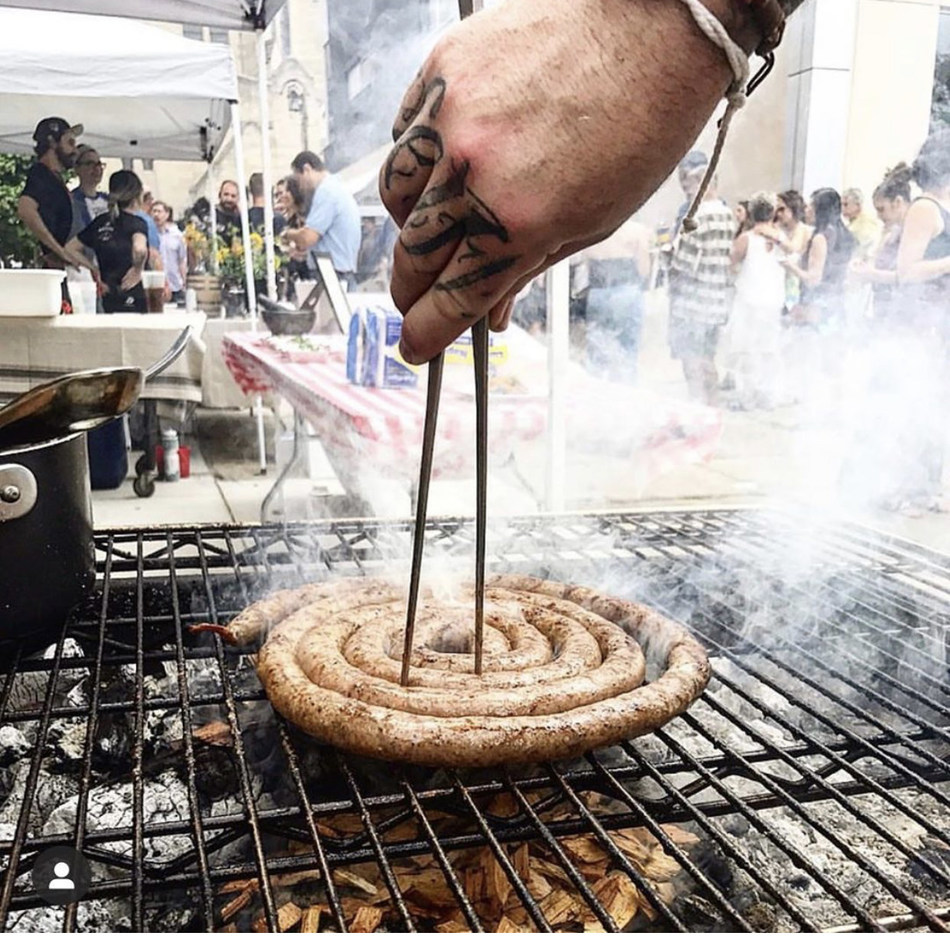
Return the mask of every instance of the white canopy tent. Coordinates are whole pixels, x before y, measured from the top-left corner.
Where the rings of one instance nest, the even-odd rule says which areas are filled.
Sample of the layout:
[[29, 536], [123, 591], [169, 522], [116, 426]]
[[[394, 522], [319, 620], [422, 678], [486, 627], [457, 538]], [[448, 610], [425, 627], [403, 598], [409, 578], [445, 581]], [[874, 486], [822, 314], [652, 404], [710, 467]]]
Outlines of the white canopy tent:
[[[33, 128], [41, 118], [54, 115], [85, 126], [81, 141], [96, 146], [104, 156], [197, 160], [211, 162], [230, 124], [234, 127], [235, 162], [239, 177], [245, 177], [236, 73], [229, 46], [189, 40], [163, 29], [128, 20], [70, 12], [53, 12], [57, 4], [28, 3], [50, 9], [0, 9], [0, 152], [31, 152]], [[251, 256], [247, 199], [243, 187], [239, 187], [244, 255]], [[252, 266], [246, 263], [246, 288], [252, 320], [256, 325], [256, 303]], [[263, 421], [258, 405], [259, 452], [264, 470]], [[204, 5], [172, 3], [163, 9], [171, 16], [172, 8]], [[93, 12], [102, 8], [96, 4], [71, 4]], [[125, 3], [123, 14], [133, 12], [134, 3]], [[147, 4], [152, 13], [163, 4]]]
[[1, 5], [38, 10], [107, 15], [238, 30], [263, 30], [284, 4], [283, 0], [225, 0], [3, 0]]
[[230, 105], [237, 100], [237, 80], [229, 47], [189, 40], [166, 30], [136, 22], [105, 17], [0, 8], [0, 151], [30, 153], [33, 147], [32, 133], [37, 120], [52, 114], [86, 126], [81, 140], [112, 156], [211, 161], [230, 123]]
[[[0, 7], [12, 7], [35, 11], [132, 18], [256, 32], [261, 126], [269, 127], [269, 112], [267, 104], [264, 34], [266, 28], [286, 0], [0, 0]], [[270, 199], [266, 199], [264, 211], [267, 276], [269, 295], [276, 297], [274, 245], [272, 234], [273, 207]], [[234, 129], [235, 159], [238, 178], [245, 178], [237, 89], [235, 80], [233, 93], [230, 97], [230, 114]], [[239, 185], [242, 237], [246, 256], [250, 256], [248, 209], [245, 187]], [[264, 191], [272, 191], [272, 179], [269, 140], [266, 130], [262, 134]], [[262, 474], [266, 472], [262, 408], [259, 396], [255, 404], [257, 418], [260, 468]], [[248, 301], [253, 323], [256, 328], [256, 299], [251, 268], [247, 263]], [[60, 93], [73, 77], [72, 73], [61, 72], [54, 88], [57, 101], [62, 101]], [[202, 157], [210, 162], [217, 147], [210, 141]], [[227, 121], [221, 120], [219, 142], [227, 128]], [[103, 48], [98, 35], [90, 48]], [[229, 49], [224, 49], [231, 66], [233, 79], [233, 64]], [[138, 155], [154, 156], [159, 154], [147, 154], [139, 149]], [[57, 114], [55, 108], [43, 115]], [[87, 135], [86, 142], [96, 142]], [[213, 118], [207, 127], [212, 128]]]

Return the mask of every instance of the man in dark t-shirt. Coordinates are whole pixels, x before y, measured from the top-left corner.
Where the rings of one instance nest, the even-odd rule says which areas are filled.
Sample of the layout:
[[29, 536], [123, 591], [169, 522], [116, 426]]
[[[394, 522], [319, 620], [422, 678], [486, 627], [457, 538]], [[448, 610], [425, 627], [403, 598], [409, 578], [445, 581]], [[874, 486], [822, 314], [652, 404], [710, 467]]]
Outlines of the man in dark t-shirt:
[[50, 117], [39, 121], [33, 135], [37, 160], [31, 167], [18, 202], [18, 217], [40, 242], [45, 266], [62, 269], [68, 266], [94, 268], [87, 258], [66, 248], [73, 222], [73, 210], [71, 198], [60, 175], [75, 164], [78, 149], [75, 138], [82, 133], [82, 125], [72, 126], [62, 118]]
[[230, 247], [234, 238], [241, 241], [241, 219], [239, 211], [239, 192], [237, 183], [232, 180], [224, 180], [219, 189], [219, 200], [216, 210], [216, 235], [224, 246]]
[[[250, 176], [248, 187], [251, 203], [248, 212], [249, 223], [251, 231], [255, 231], [263, 237], [265, 226], [263, 178], [262, 173], [256, 172]], [[273, 231], [275, 237], [279, 236], [286, 226], [286, 219], [275, 211], [273, 221]]]
[[[105, 313], [126, 312], [147, 312], [145, 291], [140, 280], [128, 288], [123, 288], [123, 282], [135, 265], [134, 260], [135, 254], [147, 252], [147, 227], [145, 221], [135, 212], [120, 210], [114, 218], [110, 212], [98, 217], [77, 235], [82, 244], [94, 251], [97, 260], [102, 281], [107, 288], [103, 296], [103, 308]], [[139, 252], [133, 249], [134, 235], [139, 235]]]

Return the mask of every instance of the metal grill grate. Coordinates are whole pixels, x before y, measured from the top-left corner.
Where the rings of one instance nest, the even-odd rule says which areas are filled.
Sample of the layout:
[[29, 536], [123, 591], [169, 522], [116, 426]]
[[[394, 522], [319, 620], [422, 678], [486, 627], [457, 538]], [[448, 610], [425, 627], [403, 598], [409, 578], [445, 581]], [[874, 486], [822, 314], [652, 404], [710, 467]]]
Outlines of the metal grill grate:
[[[245, 653], [191, 639], [184, 628], [203, 619], [224, 623], [257, 596], [278, 586], [348, 574], [376, 574], [409, 551], [407, 525], [349, 521], [290, 527], [222, 527], [109, 532], [99, 536], [100, 587], [46, 658], [15, 658], [0, 683], [0, 721], [7, 746], [0, 761], [0, 861], [5, 870], [0, 905], [3, 929], [219, 929], [225, 924], [344, 930], [370, 920], [389, 930], [495, 930], [502, 919], [540, 930], [631, 927], [667, 930], [945, 930], [950, 920], [950, 559], [854, 528], [810, 529], [789, 517], [727, 511], [519, 519], [489, 537], [491, 568], [579, 582], [652, 605], [692, 627], [709, 649], [716, 674], [704, 698], [660, 733], [570, 763], [466, 775], [368, 763], [317, 747], [273, 718]], [[31, 888], [35, 855], [56, 844], [82, 850], [93, 867], [93, 885], [82, 900], [63, 909], [47, 908]], [[428, 562], [467, 569], [474, 530], [466, 520], [431, 522]], [[420, 868], [439, 896], [419, 897]], [[323, 904], [319, 918], [286, 909]]]

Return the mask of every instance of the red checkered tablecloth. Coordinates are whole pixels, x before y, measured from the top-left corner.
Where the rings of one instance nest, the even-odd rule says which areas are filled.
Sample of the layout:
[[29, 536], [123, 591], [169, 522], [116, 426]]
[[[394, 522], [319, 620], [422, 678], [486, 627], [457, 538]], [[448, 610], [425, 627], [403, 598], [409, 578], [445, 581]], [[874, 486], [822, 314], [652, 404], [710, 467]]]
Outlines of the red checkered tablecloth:
[[[379, 389], [354, 385], [347, 380], [342, 352], [332, 353], [328, 361], [298, 360], [273, 348], [259, 333], [227, 333], [222, 340], [222, 350], [228, 368], [245, 394], [275, 392], [287, 400], [313, 427], [325, 448], [348, 450], [362, 462], [370, 462], [385, 475], [412, 478], [418, 473], [426, 403], [424, 384], [412, 389]], [[474, 470], [474, 399], [444, 388], [440, 404], [433, 476], [449, 476]], [[546, 401], [535, 398], [493, 398], [489, 414], [489, 447], [493, 459], [507, 457], [513, 443], [539, 437], [546, 428]]]
[[[413, 479], [417, 475], [425, 412], [424, 379], [416, 389], [388, 390], [355, 386], [346, 380], [342, 349], [325, 362], [297, 361], [272, 347], [263, 335], [250, 333], [226, 333], [221, 349], [229, 369], [244, 393], [277, 393], [286, 399], [314, 428], [328, 453], [343, 454], [354, 464], [380, 472], [385, 476]], [[719, 411], [689, 402], [667, 400], [633, 388], [590, 378], [575, 370], [568, 375], [566, 437], [570, 448], [630, 459], [635, 485], [641, 488], [655, 478], [681, 466], [708, 458], [716, 449], [723, 429]], [[433, 468], [434, 476], [470, 475], [474, 469], [474, 402], [472, 397], [443, 387]], [[489, 450], [493, 461], [504, 461], [516, 443], [538, 438], [546, 431], [548, 406], [547, 397], [493, 394], [489, 411]]]

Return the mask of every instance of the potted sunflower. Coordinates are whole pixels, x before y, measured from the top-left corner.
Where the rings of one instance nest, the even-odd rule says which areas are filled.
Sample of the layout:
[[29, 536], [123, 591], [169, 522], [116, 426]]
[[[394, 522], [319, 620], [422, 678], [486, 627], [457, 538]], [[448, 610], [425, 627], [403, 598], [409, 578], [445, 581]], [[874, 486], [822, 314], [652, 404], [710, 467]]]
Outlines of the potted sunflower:
[[[223, 297], [227, 316], [231, 317], [243, 314], [246, 308], [245, 251], [240, 237], [234, 237], [229, 247], [215, 237], [217, 266], [222, 285]], [[263, 237], [256, 230], [250, 233], [251, 255], [251, 267], [256, 291], [260, 293], [266, 290], [266, 261]], [[280, 260], [279, 256], [275, 256], [275, 263], [279, 266]]]

